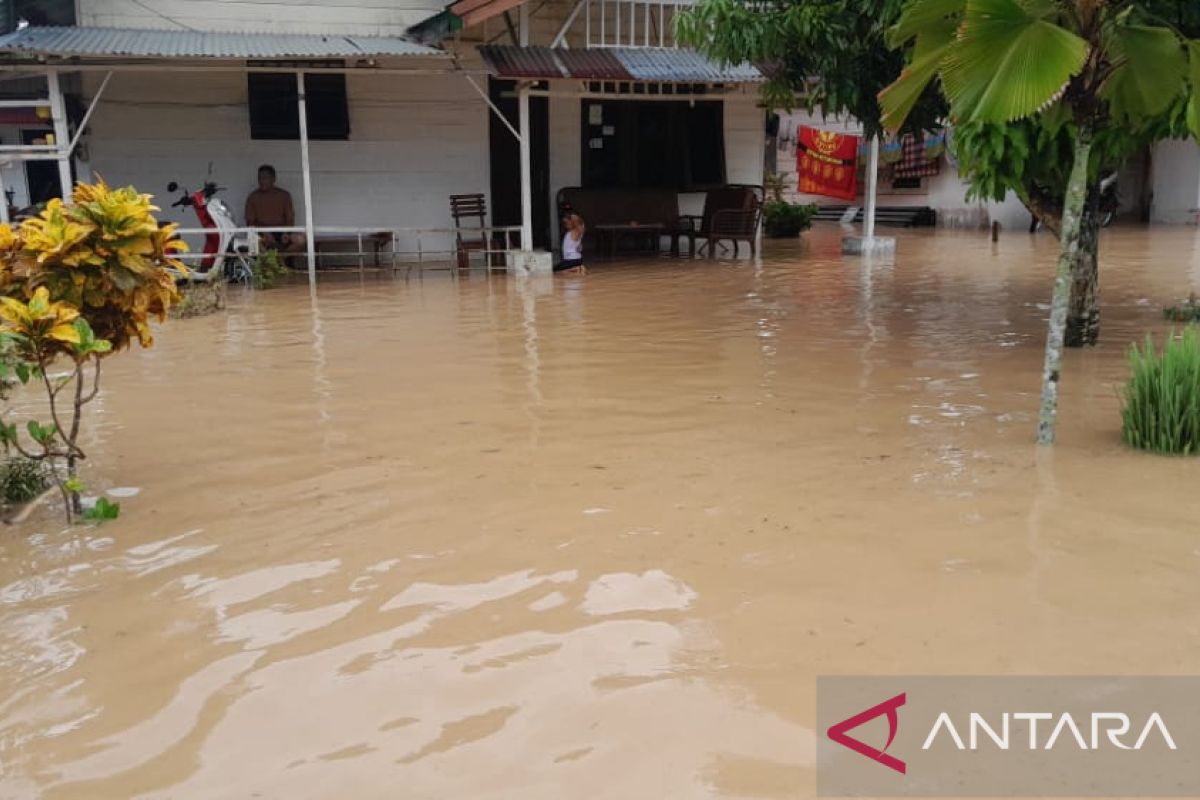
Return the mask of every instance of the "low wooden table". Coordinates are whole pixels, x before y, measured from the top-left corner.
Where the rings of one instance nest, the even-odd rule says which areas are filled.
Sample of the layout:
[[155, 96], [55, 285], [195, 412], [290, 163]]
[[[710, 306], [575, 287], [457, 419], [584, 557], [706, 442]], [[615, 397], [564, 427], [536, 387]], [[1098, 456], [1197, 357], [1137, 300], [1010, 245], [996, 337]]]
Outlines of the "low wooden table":
[[666, 227], [660, 224], [641, 224], [634, 222], [618, 224], [604, 224], [596, 225], [594, 229], [603, 236], [608, 236], [610, 244], [610, 258], [615, 259], [618, 240], [622, 234], [645, 234], [651, 237], [653, 243], [652, 252], [658, 252], [661, 238]]

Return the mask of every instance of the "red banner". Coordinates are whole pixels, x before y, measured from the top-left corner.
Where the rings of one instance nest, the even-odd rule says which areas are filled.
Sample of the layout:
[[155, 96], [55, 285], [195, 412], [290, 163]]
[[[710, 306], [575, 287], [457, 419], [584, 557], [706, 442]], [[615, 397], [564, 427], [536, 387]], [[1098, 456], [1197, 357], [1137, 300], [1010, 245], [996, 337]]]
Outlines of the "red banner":
[[857, 162], [859, 146], [858, 137], [824, 131], [810, 127], [800, 127], [798, 139], [798, 191], [803, 194], [816, 194], [854, 201], [857, 195]]

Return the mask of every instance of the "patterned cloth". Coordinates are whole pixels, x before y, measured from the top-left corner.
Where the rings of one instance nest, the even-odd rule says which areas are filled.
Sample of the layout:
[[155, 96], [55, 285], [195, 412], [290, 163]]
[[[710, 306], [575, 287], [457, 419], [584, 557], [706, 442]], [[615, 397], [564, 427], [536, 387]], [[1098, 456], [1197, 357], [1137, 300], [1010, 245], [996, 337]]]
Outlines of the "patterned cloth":
[[911, 134], [905, 134], [900, 140], [902, 152], [902, 157], [894, 166], [894, 174], [897, 179], [929, 177], [940, 174], [940, 158], [926, 160], [925, 145], [924, 139], [918, 139]]

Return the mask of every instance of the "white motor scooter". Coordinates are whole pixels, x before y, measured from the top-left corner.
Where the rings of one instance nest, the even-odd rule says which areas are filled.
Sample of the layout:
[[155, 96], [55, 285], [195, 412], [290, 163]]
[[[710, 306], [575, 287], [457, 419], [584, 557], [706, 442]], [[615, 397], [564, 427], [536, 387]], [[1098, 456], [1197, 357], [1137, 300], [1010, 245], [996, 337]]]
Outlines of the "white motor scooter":
[[257, 248], [251, 238], [237, 233], [237, 225], [229, 208], [216, 194], [223, 189], [213, 182], [206, 181], [201, 190], [190, 193], [172, 180], [166, 189], [170, 192], [182, 191], [181, 196], [171, 207], [192, 207], [203, 228], [215, 232], [206, 234], [203, 255], [198, 269], [189, 270], [188, 274], [178, 277], [195, 282], [208, 282], [223, 277], [235, 282], [250, 283], [254, 277], [252, 258], [257, 252]]

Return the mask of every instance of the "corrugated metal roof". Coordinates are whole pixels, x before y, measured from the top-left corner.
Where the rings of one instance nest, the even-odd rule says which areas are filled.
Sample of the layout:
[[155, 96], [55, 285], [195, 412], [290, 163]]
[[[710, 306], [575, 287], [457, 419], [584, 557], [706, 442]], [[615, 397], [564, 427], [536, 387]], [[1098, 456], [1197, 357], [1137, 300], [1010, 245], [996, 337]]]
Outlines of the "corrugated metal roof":
[[605, 48], [596, 49], [560, 50], [558, 56], [572, 77], [611, 80], [633, 80], [634, 78], [618, 59], [615, 53]]
[[555, 52], [546, 47], [533, 47], [499, 46], [480, 46], [479, 51], [492, 72], [502, 77], [541, 78], [563, 78], [571, 76], [555, 59]]
[[171, 58], [277, 59], [286, 58], [341, 58], [407, 56], [449, 56], [444, 51], [424, 46], [403, 38], [338, 35], [311, 35], [252, 33], [237, 33], [74, 27], [35, 27], [31, 26], [0, 37], [0, 56], [23, 57], [51, 55], [56, 56]]
[[691, 49], [641, 48], [620, 48], [613, 54], [637, 80], [654, 81], [748, 83], [762, 81], [764, 76], [754, 67], [748, 64], [724, 66]]
[[492, 45], [479, 48], [487, 66], [497, 76], [512, 78], [561, 78], [696, 83], [746, 83], [763, 81], [764, 75], [751, 64], [725, 67], [693, 50], [681, 48], [604, 48], [587, 50], [555, 49], [544, 47], [521, 47], [509, 45]]

